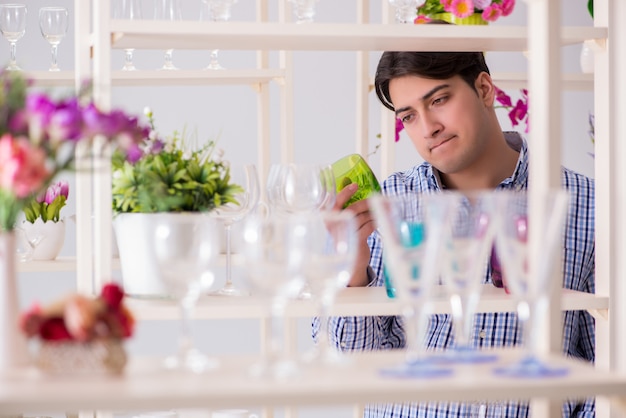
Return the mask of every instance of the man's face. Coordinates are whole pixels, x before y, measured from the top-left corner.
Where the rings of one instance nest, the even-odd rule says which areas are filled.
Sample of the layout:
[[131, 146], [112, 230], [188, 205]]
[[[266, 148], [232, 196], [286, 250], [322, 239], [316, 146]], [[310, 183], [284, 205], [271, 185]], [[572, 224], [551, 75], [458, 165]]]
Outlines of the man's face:
[[493, 104], [493, 98], [489, 91], [493, 91], [491, 80], [485, 72], [477, 78], [475, 83], [478, 93], [458, 76], [443, 80], [430, 79], [416, 76], [405, 76], [391, 80], [389, 87], [389, 93], [398, 118], [402, 120], [406, 131], [421, 157], [443, 173], [452, 174], [470, 170], [480, 163], [480, 159], [493, 135], [490, 135], [489, 111]]

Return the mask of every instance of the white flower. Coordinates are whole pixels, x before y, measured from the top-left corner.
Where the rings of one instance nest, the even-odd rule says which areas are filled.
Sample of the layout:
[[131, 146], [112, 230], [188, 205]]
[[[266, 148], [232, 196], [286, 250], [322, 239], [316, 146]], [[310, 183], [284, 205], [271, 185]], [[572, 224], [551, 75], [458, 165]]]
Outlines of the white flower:
[[474, 9], [475, 8], [479, 10], [483, 10], [492, 4], [492, 0], [475, 0], [473, 1], [474, 5]]
[[150, 118], [151, 116], [152, 118], [152, 111], [150, 107], [146, 106], [143, 111], [144, 115]]

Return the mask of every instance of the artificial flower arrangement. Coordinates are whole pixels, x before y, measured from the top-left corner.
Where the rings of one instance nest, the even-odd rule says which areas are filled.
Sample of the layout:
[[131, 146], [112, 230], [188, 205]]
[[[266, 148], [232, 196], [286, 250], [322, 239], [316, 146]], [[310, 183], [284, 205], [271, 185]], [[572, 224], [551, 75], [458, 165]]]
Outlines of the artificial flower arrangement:
[[113, 157], [113, 170], [112, 191], [113, 209], [115, 213], [193, 212], [209, 211], [227, 203], [237, 203], [234, 196], [242, 191], [241, 186], [231, 183], [229, 164], [222, 159], [223, 152], [215, 150], [215, 142], [211, 141], [197, 150], [190, 150], [184, 133], [174, 132], [171, 136], [164, 138], [160, 136], [155, 126], [154, 115], [150, 109], [146, 108], [144, 113], [149, 119], [151, 130], [146, 140], [141, 144], [139, 157], [131, 162], [118, 154]]
[[86, 90], [77, 95], [55, 100], [42, 91], [30, 91], [32, 83], [16, 71], [1, 71], [0, 76], [0, 232], [13, 230], [18, 215], [34, 199], [44, 191], [57, 174], [65, 170], [74, 168], [75, 150], [79, 143], [92, 141], [98, 138], [109, 145], [115, 145], [127, 159], [137, 158], [139, 144], [147, 136], [148, 128], [140, 125], [136, 117], [127, 115], [122, 111], [103, 112], [90, 100]]
[[525, 132], [528, 133], [529, 129], [528, 97], [528, 89], [520, 89], [521, 96], [514, 105], [511, 97], [502, 90], [496, 87], [496, 101], [500, 104], [495, 108], [502, 108], [507, 110], [509, 118], [513, 127], [523, 123], [525, 124]]
[[121, 342], [134, 334], [135, 318], [123, 302], [124, 292], [118, 284], [109, 283], [104, 285], [98, 297], [90, 297], [79, 294], [72, 294], [49, 305], [45, 306], [35, 303], [20, 316], [20, 328], [28, 338], [37, 339], [41, 342], [37, 360], [39, 366], [48, 371], [81, 372], [91, 372], [101, 370], [109, 372], [120, 372], [126, 363], [126, 355]]
[[26, 220], [32, 224], [39, 218], [45, 223], [49, 221], [54, 222], [59, 222], [61, 209], [65, 206], [69, 195], [69, 186], [68, 182], [63, 180], [51, 184], [43, 193], [39, 194], [36, 198], [31, 200], [23, 209]]
[[495, 21], [502, 16], [507, 16], [511, 14], [515, 5], [515, 0], [425, 0], [417, 7], [417, 14], [416, 23], [424, 23], [430, 20], [430, 17], [444, 13], [450, 13], [459, 18], [465, 18], [471, 16], [472, 14], [479, 13], [485, 21]]

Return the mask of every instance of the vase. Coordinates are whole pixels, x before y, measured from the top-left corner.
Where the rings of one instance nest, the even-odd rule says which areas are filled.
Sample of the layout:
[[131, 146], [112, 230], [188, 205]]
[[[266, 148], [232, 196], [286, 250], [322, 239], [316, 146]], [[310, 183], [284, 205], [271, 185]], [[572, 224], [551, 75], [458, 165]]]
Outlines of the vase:
[[41, 218], [37, 218], [33, 224], [25, 220], [21, 223], [20, 227], [24, 233], [26, 239], [30, 242], [35, 242], [31, 259], [34, 260], [54, 260], [59, 254], [63, 248], [65, 236], [65, 222], [63, 218], [57, 222], [49, 221], [44, 223]]
[[16, 238], [14, 232], [0, 232], [0, 373], [21, 368], [30, 364], [30, 358], [26, 338], [19, 328], [19, 299], [15, 266], [16, 262]]
[[482, 13], [475, 13], [467, 17], [463, 18], [458, 17], [451, 13], [438, 13], [428, 16], [434, 20], [440, 20], [454, 24], [459, 25], [488, 25], [488, 22], [482, 18]]
[[45, 372], [55, 374], [83, 374], [87, 375], [98, 374], [121, 374], [127, 362], [127, 356], [121, 340], [115, 339], [103, 339], [88, 342], [68, 341], [42, 341], [36, 356], [36, 363], [39, 369]]

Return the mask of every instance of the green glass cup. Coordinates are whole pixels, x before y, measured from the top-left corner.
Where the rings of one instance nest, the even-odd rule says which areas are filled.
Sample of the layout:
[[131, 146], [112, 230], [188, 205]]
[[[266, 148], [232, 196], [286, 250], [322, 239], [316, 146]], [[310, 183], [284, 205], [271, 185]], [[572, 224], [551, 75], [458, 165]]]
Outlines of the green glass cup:
[[332, 164], [332, 168], [335, 179], [337, 192], [339, 192], [348, 185], [353, 183], [357, 183], [359, 187], [357, 191], [344, 206], [344, 208], [355, 202], [369, 197], [372, 193], [381, 192], [381, 187], [375, 175], [367, 163], [360, 154], [350, 154], [338, 160]]

